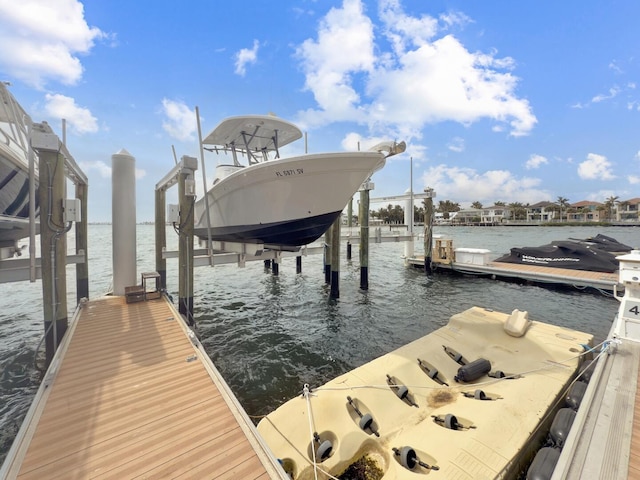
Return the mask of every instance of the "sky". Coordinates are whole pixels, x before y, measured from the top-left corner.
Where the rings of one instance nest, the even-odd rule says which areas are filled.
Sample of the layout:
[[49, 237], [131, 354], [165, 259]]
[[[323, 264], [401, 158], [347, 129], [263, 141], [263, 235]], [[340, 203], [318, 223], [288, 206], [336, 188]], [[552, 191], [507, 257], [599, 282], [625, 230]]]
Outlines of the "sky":
[[[65, 118], [67, 147], [89, 180], [89, 221], [111, 222], [111, 156], [124, 148], [136, 158], [137, 221], [154, 220], [154, 187], [174, 165], [174, 154], [199, 157], [196, 106], [200, 114], [203, 137], [226, 117], [247, 114], [275, 114], [298, 125], [307, 134], [309, 152], [363, 150], [383, 140], [406, 141], [407, 149], [374, 174], [372, 198], [404, 194], [412, 184], [414, 192], [433, 187], [437, 201], [450, 200], [464, 208], [477, 201], [488, 207], [497, 201], [529, 204], [566, 198], [571, 203], [586, 200], [602, 202], [613, 195], [622, 200], [640, 197], [640, 28], [640, 2], [633, 0], [440, 1], [416, 0], [309, 0], [231, 1], [185, 0], [181, 2], [137, 0], [0, 0], [0, 80], [11, 83], [10, 91], [36, 122], [47, 121], [60, 136]], [[207, 186], [220, 158], [205, 157]], [[282, 151], [288, 155], [304, 152], [303, 140]], [[204, 191], [201, 168], [195, 179], [199, 196]]]

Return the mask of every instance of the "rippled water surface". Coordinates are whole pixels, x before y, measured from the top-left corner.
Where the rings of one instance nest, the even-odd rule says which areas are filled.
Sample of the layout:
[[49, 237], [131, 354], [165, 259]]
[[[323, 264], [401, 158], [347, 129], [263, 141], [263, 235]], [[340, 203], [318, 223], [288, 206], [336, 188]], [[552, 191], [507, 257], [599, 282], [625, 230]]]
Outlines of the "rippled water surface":
[[[201, 338], [212, 359], [250, 416], [266, 414], [300, 391], [304, 383], [317, 385], [445, 325], [451, 315], [475, 305], [508, 312], [516, 308], [529, 311], [530, 318], [590, 332], [600, 340], [606, 337], [618, 306], [616, 299], [599, 294], [567, 289], [551, 289], [474, 277], [439, 273], [427, 278], [420, 269], [406, 268], [403, 263], [404, 244], [400, 243], [372, 244], [370, 248], [369, 291], [360, 290], [358, 251], [354, 244], [353, 261], [341, 260], [340, 299], [329, 300], [329, 287], [324, 284], [323, 260], [321, 255], [303, 257], [303, 273], [296, 274], [295, 259], [283, 259], [278, 276], [273, 276], [261, 262], [248, 263], [243, 269], [232, 266], [202, 267], [195, 270], [195, 313]], [[4, 458], [37, 389], [40, 377], [33, 364], [35, 350], [42, 334], [41, 283], [1, 284], [3, 294], [0, 298], [0, 462]], [[435, 233], [454, 240], [454, 247], [488, 248], [495, 258], [515, 246], [532, 246], [569, 238], [585, 238], [601, 232], [633, 247], [640, 247], [640, 228], [538, 227], [439, 227]], [[89, 257], [90, 295], [95, 298], [108, 291], [111, 280], [111, 226], [92, 224], [89, 228]], [[138, 225], [138, 272], [154, 270], [154, 226]], [[168, 260], [168, 289], [177, 300], [177, 260]], [[69, 267], [69, 318], [75, 304], [74, 267]], [[167, 229], [169, 249], [177, 249], [177, 240], [172, 229]]]

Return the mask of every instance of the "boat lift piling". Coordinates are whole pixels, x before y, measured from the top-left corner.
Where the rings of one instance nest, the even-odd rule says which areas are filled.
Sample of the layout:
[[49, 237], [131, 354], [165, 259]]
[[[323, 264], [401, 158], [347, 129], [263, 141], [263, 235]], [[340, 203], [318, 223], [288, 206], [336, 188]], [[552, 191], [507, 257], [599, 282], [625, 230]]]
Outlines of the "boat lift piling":
[[155, 260], [156, 270], [160, 276], [159, 279], [159, 287], [164, 290], [166, 290], [167, 280], [166, 260], [163, 255], [163, 250], [166, 245], [166, 189], [162, 188], [156, 188], [155, 193], [155, 220], [154, 224], [155, 232]]
[[331, 229], [332, 232], [331, 237], [331, 279], [330, 298], [339, 299], [339, 284], [340, 262], [340, 233], [341, 219], [340, 215], [335, 221]]
[[[30, 181], [29, 189], [30, 201], [29, 207], [30, 211], [29, 225], [30, 241], [29, 247], [30, 257], [27, 262], [20, 259], [4, 260], [16, 266], [6, 269], [4, 281], [29, 280], [33, 282], [40, 276], [42, 280], [45, 352], [46, 366], [48, 367], [68, 327], [67, 294], [66, 278], [67, 252], [66, 234], [72, 228], [72, 222], [76, 222], [76, 254], [72, 261], [77, 264], [76, 291], [84, 297], [88, 297], [87, 236], [87, 205], [86, 198], [88, 181], [86, 176], [79, 168], [65, 146], [47, 123], [32, 123], [30, 118], [26, 115], [19, 120], [27, 123], [29, 139], [28, 146]], [[40, 208], [40, 237], [41, 257], [39, 266], [35, 255], [35, 214], [36, 194]], [[67, 178], [76, 186], [76, 199], [65, 199]], [[35, 190], [35, 158], [36, 152], [39, 160], [38, 171], [39, 189]]]
[[[39, 181], [40, 187], [38, 192], [40, 209], [40, 235], [42, 279], [43, 305], [45, 337], [45, 350], [46, 366], [50, 364], [57, 349], [68, 327], [66, 276], [66, 230], [64, 223], [63, 202], [65, 186], [65, 179], [64, 156], [59, 150], [60, 141], [57, 136], [45, 135], [35, 136], [32, 140], [39, 156]], [[51, 274], [46, 276], [45, 271]]]
[[180, 236], [178, 253], [179, 263], [179, 313], [185, 317], [190, 325], [194, 324], [193, 309], [193, 294], [194, 290], [193, 279], [194, 259], [193, 255], [194, 227], [195, 181], [195, 173], [198, 161], [195, 157], [182, 156], [180, 161], [156, 186], [156, 268], [165, 272], [163, 288], [166, 288], [166, 262], [164, 254], [166, 247], [166, 237], [163, 233], [165, 226], [164, 218], [166, 190], [177, 183], [178, 187], [179, 208], [176, 215], [170, 215], [169, 221], [176, 225]]
[[362, 184], [360, 191], [359, 218], [360, 220], [360, 248], [359, 252], [360, 256], [360, 288], [364, 290], [368, 290], [368, 271], [369, 249], [369, 215], [370, 193], [374, 186], [372, 182], [368, 181]]
[[324, 235], [324, 267], [325, 283], [330, 285], [331, 279], [331, 260], [332, 256], [331, 249], [333, 234], [332, 235], [333, 225], [331, 225], [327, 230]]
[[86, 260], [88, 256], [88, 187], [87, 183], [76, 183], [75, 189], [76, 197], [80, 202], [80, 221], [75, 224], [75, 237], [76, 252], [82, 252], [85, 257], [85, 261], [76, 264], [76, 297], [78, 305], [83, 298], [89, 299], [89, 278], [88, 263]]

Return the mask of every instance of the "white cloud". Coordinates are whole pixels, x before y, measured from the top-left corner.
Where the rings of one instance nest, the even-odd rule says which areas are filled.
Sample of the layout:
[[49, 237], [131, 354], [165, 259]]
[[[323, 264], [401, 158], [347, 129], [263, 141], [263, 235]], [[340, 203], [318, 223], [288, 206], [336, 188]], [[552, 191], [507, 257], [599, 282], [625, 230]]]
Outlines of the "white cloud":
[[84, 17], [84, 6], [77, 0], [57, 0], [53, 2], [45, 0], [0, 0], [0, 65], [5, 72], [37, 88], [42, 88], [47, 80], [52, 79], [70, 85], [77, 83], [81, 78], [83, 70], [78, 54], [87, 54], [94, 45], [94, 41], [107, 36], [99, 29], [86, 24]]
[[172, 137], [181, 141], [194, 141], [197, 129], [197, 122], [195, 113], [195, 109], [191, 110], [187, 105], [182, 102], [172, 100], [164, 98], [162, 101], [162, 112], [167, 118], [162, 124], [163, 129]]
[[330, 120], [335, 121], [360, 119], [362, 112], [358, 112], [360, 97], [353, 86], [353, 75], [373, 71], [375, 60], [373, 38], [373, 26], [369, 18], [364, 15], [360, 0], [345, 0], [341, 8], [332, 8], [323, 19], [319, 27], [317, 41], [308, 39], [298, 47], [296, 54], [301, 60], [306, 75], [305, 88], [312, 92], [320, 110], [306, 112], [302, 124], [322, 124]]
[[611, 88], [610, 88], [608, 92], [608, 94], [599, 94], [593, 97], [591, 101], [594, 103], [598, 103], [609, 99], [615, 98], [620, 92], [621, 91], [619, 87], [615, 86]]
[[259, 44], [258, 40], [254, 40], [252, 49], [242, 49], [236, 53], [235, 58], [235, 73], [241, 76], [244, 76], [246, 72], [246, 68], [247, 64], [255, 64], [257, 60], [257, 55], [260, 44]]
[[[97, 172], [101, 177], [106, 179], [111, 178], [112, 172], [111, 166], [106, 163], [102, 161], [81, 161], [77, 163], [81, 169], [89, 176], [92, 171]], [[144, 169], [135, 168], [135, 178], [139, 180], [145, 177], [147, 173]]]
[[627, 179], [630, 184], [635, 185], [640, 184], [640, 176], [636, 175], [628, 175]]
[[612, 173], [613, 165], [605, 156], [592, 153], [589, 153], [586, 160], [580, 163], [577, 170], [579, 177], [583, 179], [611, 180], [617, 177]]
[[549, 192], [538, 188], [541, 183], [540, 179], [527, 177], [521, 178], [514, 177], [512, 173], [505, 170], [497, 170], [480, 173], [471, 168], [449, 167], [445, 165], [437, 165], [425, 171], [422, 176], [425, 186], [434, 187], [438, 198], [445, 200], [452, 199], [460, 203], [471, 203], [475, 201], [491, 203], [500, 200], [508, 203], [515, 202], [531, 203], [551, 196]]
[[[331, 121], [355, 121], [386, 129], [392, 124], [407, 139], [421, 130], [425, 124], [451, 120], [467, 125], [484, 118], [489, 118], [499, 126], [508, 128], [513, 136], [527, 135], [537, 122], [528, 100], [518, 98], [515, 92], [518, 80], [511, 72], [515, 63], [510, 57], [498, 58], [495, 52], [471, 52], [453, 35], [437, 36], [454, 22], [460, 25], [470, 21], [465, 17], [450, 15], [438, 19], [424, 15], [418, 18], [406, 15], [395, 0], [383, 1], [379, 11], [383, 24], [381, 37], [376, 37], [370, 18], [365, 13], [360, 0], [344, 0], [341, 8], [332, 8], [321, 22], [316, 39], [308, 39], [296, 50], [306, 77], [306, 87], [315, 97], [319, 108], [301, 113], [302, 123], [319, 125]], [[354, 86], [364, 84], [365, 98], [359, 95]]]
[[459, 137], [455, 137], [450, 141], [448, 145], [448, 149], [457, 153], [463, 152], [465, 149], [465, 140]]
[[87, 133], [94, 133], [98, 131], [98, 127], [97, 120], [87, 108], [78, 106], [73, 98], [58, 94], [46, 94], [45, 97], [46, 104], [45, 109], [48, 115], [58, 119], [65, 119], [72, 130], [81, 135]]
[[530, 169], [536, 169], [540, 167], [540, 166], [544, 164], [548, 164], [548, 160], [546, 157], [536, 154], [532, 154], [525, 164], [525, 168], [529, 170]]

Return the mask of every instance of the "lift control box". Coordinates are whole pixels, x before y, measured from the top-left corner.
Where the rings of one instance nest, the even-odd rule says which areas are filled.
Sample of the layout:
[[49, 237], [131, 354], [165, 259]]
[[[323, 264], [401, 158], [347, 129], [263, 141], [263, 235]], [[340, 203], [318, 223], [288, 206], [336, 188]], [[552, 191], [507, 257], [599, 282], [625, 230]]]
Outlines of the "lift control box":
[[81, 208], [81, 199], [63, 199], [63, 218], [64, 222], [80, 222], [82, 217]]

